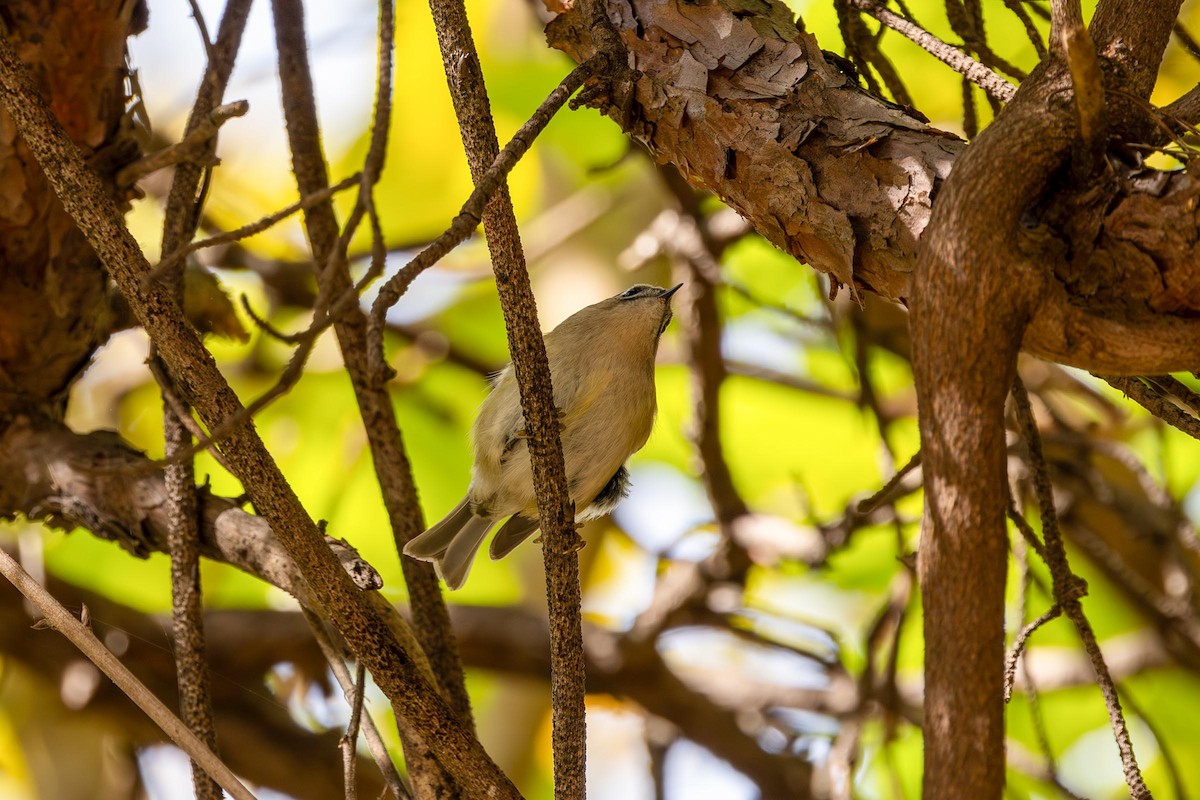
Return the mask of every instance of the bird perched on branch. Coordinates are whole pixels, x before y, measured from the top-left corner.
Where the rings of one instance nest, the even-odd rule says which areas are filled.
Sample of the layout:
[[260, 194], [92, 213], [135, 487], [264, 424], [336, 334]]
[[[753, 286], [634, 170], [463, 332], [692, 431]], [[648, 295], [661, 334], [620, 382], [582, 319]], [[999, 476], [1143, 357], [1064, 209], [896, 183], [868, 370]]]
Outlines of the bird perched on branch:
[[[644, 446], [652, 429], [656, 408], [654, 365], [659, 338], [672, 318], [671, 299], [681, 284], [669, 289], [637, 284], [615, 296], [585, 308], [569, 317], [544, 337], [557, 407], [570, 496], [576, 507], [576, 521], [594, 519], [612, 511], [628, 490], [627, 458]], [[482, 405], [472, 428], [474, 462], [468, 495], [437, 524], [411, 540], [404, 549], [405, 555], [434, 563], [440, 577], [454, 590], [463, 585], [482, 541], [497, 522], [509, 516], [489, 546], [492, 559], [503, 558], [539, 527], [526, 429], [515, 376], [511, 364], [500, 373], [492, 391]]]

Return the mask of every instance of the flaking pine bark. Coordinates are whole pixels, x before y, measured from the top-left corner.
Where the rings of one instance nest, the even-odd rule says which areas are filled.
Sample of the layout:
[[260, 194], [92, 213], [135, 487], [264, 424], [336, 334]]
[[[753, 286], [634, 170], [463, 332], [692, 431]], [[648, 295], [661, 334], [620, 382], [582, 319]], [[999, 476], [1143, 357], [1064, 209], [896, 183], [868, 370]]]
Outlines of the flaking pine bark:
[[[1100, 2], [1088, 38], [1076, 3], [1054, 3], [1049, 53], [992, 125], [970, 145], [927, 124], [918, 113], [872, 96], [773, 0], [757, 3], [593, 0], [557, 15], [547, 27], [549, 43], [580, 61], [601, 52], [628, 65], [624, 83], [593, 94], [593, 102], [661, 162], [671, 162], [692, 185], [714, 192], [778, 247], [829, 276], [834, 291], [871, 292], [909, 307], [927, 491], [918, 566], [926, 611], [925, 797], [1000, 798], [1005, 776], [1003, 702], [1006, 469], [1004, 409], [1019, 350], [1102, 373], [1156, 373], [1200, 367], [1198, 187], [1190, 172], [1160, 173], [1097, 156], [1110, 132], [1130, 141], [1156, 136], [1137, 102], [1145, 103], [1180, 3], [1155, 1], [1134, 12], [1129, 2]], [[1121, 749], [1133, 795], [1148, 796], [1130, 748]], [[1119, 742], [1124, 725], [1110, 707]]]

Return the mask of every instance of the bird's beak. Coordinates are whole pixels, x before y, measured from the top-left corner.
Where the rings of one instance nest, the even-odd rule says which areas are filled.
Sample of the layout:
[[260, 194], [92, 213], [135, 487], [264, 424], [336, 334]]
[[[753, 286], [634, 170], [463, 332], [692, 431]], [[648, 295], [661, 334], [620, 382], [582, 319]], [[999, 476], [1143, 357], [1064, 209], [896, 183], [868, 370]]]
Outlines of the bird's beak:
[[677, 292], [684, 284], [680, 283], [669, 289], [663, 291], [658, 297], [663, 300], [669, 302], [673, 294]]

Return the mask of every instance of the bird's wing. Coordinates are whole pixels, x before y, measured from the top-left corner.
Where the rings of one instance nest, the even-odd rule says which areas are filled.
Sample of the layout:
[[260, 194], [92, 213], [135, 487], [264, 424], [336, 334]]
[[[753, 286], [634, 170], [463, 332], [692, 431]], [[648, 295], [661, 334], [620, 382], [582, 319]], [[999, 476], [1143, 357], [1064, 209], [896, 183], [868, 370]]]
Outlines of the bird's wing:
[[531, 520], [521, 514], [515, 514], [500, 529], [493, 538], [490, 547], [490, 556], [492, 560], [497, 560], [506, 556], [538, 528], [540, 524], [538, 520]]
[[587, 415], [610, 384], [612, 376], [605, 366], [606, 360], [587, 357], [590, 353], [566, 347], [566, 339], [557, 335], [557, 329], [546, 336], [546, 347], [553, 380], [555, 405], [559, 411], [561, 430], [565, 433], [573, 429], [578, 421]]

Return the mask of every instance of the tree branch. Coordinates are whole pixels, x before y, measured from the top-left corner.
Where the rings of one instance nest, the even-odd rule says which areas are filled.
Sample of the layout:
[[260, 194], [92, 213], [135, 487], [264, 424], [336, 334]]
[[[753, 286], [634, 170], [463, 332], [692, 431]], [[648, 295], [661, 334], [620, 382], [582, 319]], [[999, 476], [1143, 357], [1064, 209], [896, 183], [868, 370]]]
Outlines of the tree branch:
[[1098, 645], [1095, 634], [1080, 605], [1080, 598], [1086, 594], [1086, 583], [1073, 574], [1069, 566], [1066, 551], [1058, 525], [1051, 487], [1041, 446], [1041, 441], [1024, 386], [1018, 378], [1012, 386], [1014, 405], [1023, 436], [1027, 442], [1041, 517], [1046, 561], [1051, 571], [1055, 604], [1077, 628], [1103, 694], [1121, 757], [1125, 778], [1134, 800], [1148, 800], [1152, 796], [1145, 784], [1136, 760], [1114, 681]]
[[[492, 261], [526, 425], [530, 458], [542, 534], [550, 624], [553, 769], [556, 800], [582, 800], [585, 794], [586, 727], [585, 714], [585, 686], [578, 550], [583, 546], [574, 525], [575, 511], [569, 493], [549, 366], [507, 184], [501, 179], [494, 195], [484, 208], [482, 219]], [[462, 0], [430, 0], [442, 56], [442, 60], [473, 180], [479, 188], [500, 151], [480, 63]]]
[[896, 14], [874, 0], [851, 0], [857, 8], [879, 20], [882, 24], [896, 31], [985, 91], [989, 96], [1000, 102], [1009, 102], [1017, 91], [1015, 87], [987, 66], [972, 58], [910, 21]]
[[[397, 550], [425, 527], [404, 444], [388, 391], [371, 379], [366, 317], [356, 305], [334, 327], [364, 425]], [[345, 250], [379, 178], [386, 155], [390, 113], [393, 33], [395, 25], [392, 0], [381, 0], [380, 47], [374, 120], [358, 198], [344, 235], [339, 237], [337, 221], [329, 198], [305, 210], [305, 220], [318, 270], [318, 280], [337, 293], [351, 286]], [[274, 0], [273, 6], [280, 63], [280, 79], [295, 177], [302, 197], [328, 188], [328, 177], [322, 149], [307, 51], [302, 2], [298, 0]], [[452, 711], [467, 730], [473, 728], [473, 717], [452, 630], [435, 576], [429, 565], [407, 564], [400, 558], [415, 617], [415, 631]], [[420, 792], [436, 795], [454, 791], [443, 774], [444, 767], [426, 756], [428, 746], [421, 742], [419, 733], [402, 723], [406, 751]]]
[[[330, 800], [341, 788], [341, 763], [335, 756], [337, 735], [316, 731], [291, 717], [287, 708], [259, 686], [280, 662], [290, 663], [300, 681], [323, 687], [327, 668], [300, 614], [291, 611], [206, 611], [208, 669], [221, 678], [212, 685], [217, 724], [226, 752], [223, 761], [238, 775], [257, 786], [272, 788], [298, 800]], [[51, 704], [40, 718], [24, 723], [37, 728], [46, 718], [74, 711], [104, 719], [106, 744], [132, 760], [135, 751], [170, 740], [113, 682], [100, 681], [82, 706], [54, 705], [58, 690], [79, 665], [80, 651], [68, 640], [31, 627], [31, 609], [17, 590], [0, 579], [0, 652], [48, 686]], [[168, 708], [177, 702], [177, 683], [170, 642], [169, 619], [144, 613], [50, 576], [43, 585], [72, 612], [85, 606], [94, 632]], [[363, 790], [374, 796], [385, 786], [366, 762], [359, 768]], [[60, 739], [46, 742], [54, 752], [67, 743]]]
[[[218, 751], [210, 687], [205, 658], [196, 484], [192, 458], [184, 457], [166, 469], [165, 480], [170, 521], [168, 541], [171, 564], [174, 645], [180, 694], [180, 709], [183, 720], [214, 752]], [[169, 252], [187, 243], [194, 236], [202, 203], [202, 179], [210, 175], [215, 156], [217, 127], [231, 113], [218, 108], [233, 68], [251, 6], [250, 0], [229, 0], [222, 18], [216, 43], [208, 49], [209, 60], [185, 130], [184, 141], [193, 141], [197, 158], [179, 164], [175, 169], [164, 215], [162, 253]], [[172, 461], [191, 448], [190, 409], [177, 409], [168, 398], [176, 398], [175, 388], [163, 370], [158, 370], [162, 383], [165, 458]], [[220, 786], [193, 761], [193, 782], [198, 800], [221, 800]], [[182, 306], [183, 296], [183, 270], [172, 270], [164, 276], [164, 286]], [[197, 12], [197, 23], [204, 32], [204, 22]], [[245, 112], [245, 103], [233, 111]], [[151, 353], [152, 363], [157, 363], [157, 357]]]
[[[673, 162], [693, 185], [714, 191], [775, 245], [846, 285], [904, 303], [912, 296], [918, 245], [928, 227], [933, 200], [964, 148], [963, 142], [865, 94], [823, 56], [816, 40], [765, 17], [732, 13], [720, 4], [679, 4], [658, 0], [632, 5], [625, 0], [607, 0], [605, 6], [617, 24], [620, 42], [639, 72], [637, 101], [625, 116], [629, 132], [660, 162]], [[1200, 347], [1199, 301], [1181, 287], [1198, 255], [1184, 237], [1153, 243], [1144, 235], [1146, 225], [1193, 231], [1198, 220], [1181, 212], [1197, 187], [1191, 177], [1159, 175], [1157, 187], [1117, 175], [1114, 205], [1089, 212], [1100, 217], [1081, 227], [1091, 238], [1072, 241], [1070, 249], [1087, 266], [1064, 264], [1063, 232], [1036, 225], [1022, 244], [1058, 276], [1080, 271], [1112, 288], [1103, 302], [1080, 286], [1068, 291], [1057, 279], [1049, 283], [1022, 346], [1029, 352], [1084, 368], [1107, 364], [1109, 373], [1142, 374], [1194, 367]], [[601, 51], [579, 8], [559, 14], [546, 29], [551, 43], [580, 62]], [[1071, 191], [1040, 201], [1071, 210]], [[1125, 267], [1133, 263], [1141, 276], [1133, 286]], [[601, 101], [602, 110], [617, 114], [616, 105]]]
[[999, 798], [1004, 784], [1003, 661], [1004, 598], [1008, 549], [1004, 519], [1008, 497], [1003, 409], [1026, 325], [1049, 278], [1020, 248], [1021, 217], [1065, 159], [1078, 131], [1072, 106], [1060, 99], [1069, 75], [1061, 66], [1026, 81], [1013, 100], [958, 161], [939, 198], [922, 243], [911, 302], [910, 328], [919, 410], [926, 503], [919, 552], [920, 583], [925, 606], [926, 694], [924, 794], [940, 798]]

